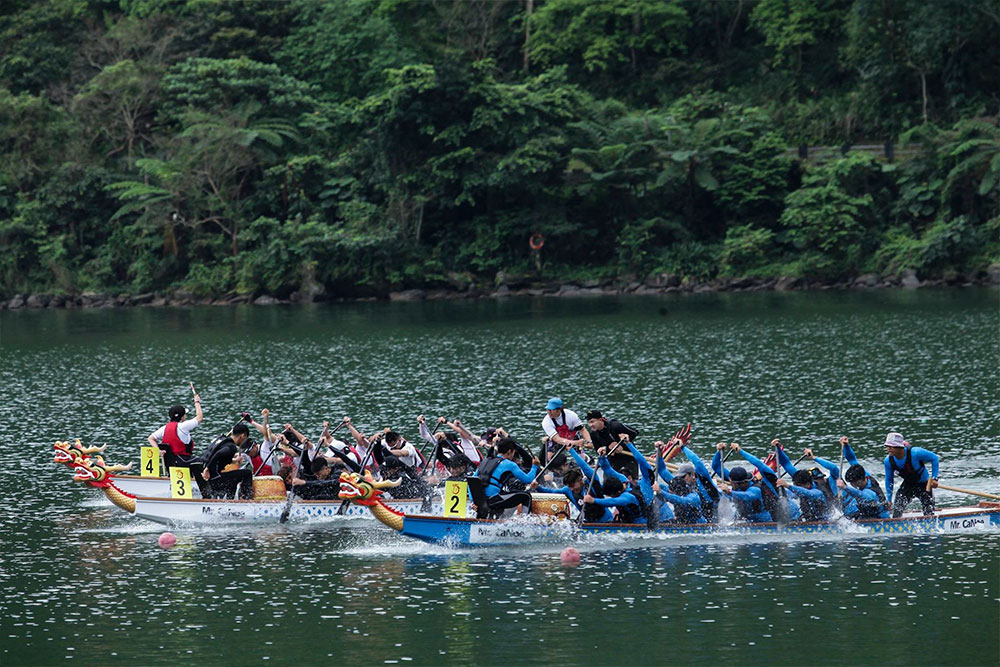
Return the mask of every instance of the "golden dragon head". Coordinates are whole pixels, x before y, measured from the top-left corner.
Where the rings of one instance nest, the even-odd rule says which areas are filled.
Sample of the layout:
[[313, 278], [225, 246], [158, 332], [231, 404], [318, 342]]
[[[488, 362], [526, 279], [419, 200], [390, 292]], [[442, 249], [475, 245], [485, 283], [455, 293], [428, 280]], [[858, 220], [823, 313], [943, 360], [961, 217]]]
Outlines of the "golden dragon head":
[[103, 452], [107, 445], [98, 447], [94, 446], [88, 447], [84, 447], [79, 439], [75, 439], [74, 443], [59, 441], [53, 444], [54, 452], [53, 463], [61, 463], [73, 467], [77, 462], [87, 458], [88, 454]]
[[132, 465], [106, 465], [102, 457], [98, 456], [95, 461], [85, 457], [74, 465], [74, 481], [86, 483], [87, 485], [99, 488], [103, 488], [111, 485], [114, 478], [113, 473], [116, 472], [129, 469]]
[[371, 477], [367, 475], [363, 477], [357, 473], [342, 472], [340, 476], [340, 487], [339, 498], [353, 502], [360, 505], [371, 505], [379, 502], [382, 494], [382, 489], [396, 487], [402, 482], [398, 479], [392, 481], [388, 480], [377, 482]]

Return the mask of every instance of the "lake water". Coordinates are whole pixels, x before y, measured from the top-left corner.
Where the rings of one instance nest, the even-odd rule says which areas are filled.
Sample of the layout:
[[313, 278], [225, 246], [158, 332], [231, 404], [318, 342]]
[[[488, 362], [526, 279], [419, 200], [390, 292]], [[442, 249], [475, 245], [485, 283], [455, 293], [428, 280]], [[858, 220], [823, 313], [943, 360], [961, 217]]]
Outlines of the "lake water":
[[[459, 417], [477, 431], [502, 424], [522, 441], [537, 446], [545, 400], [555, 394], [580, 413], [595, 407], [638, 428], [642, 448], [693, 421], [693, 448], [708, 457], [716, 441], [735, 441], [761, 455], [776, 436], [794, 453], [806, 445], [836, 461], [836, 437], [848, 434], [865, 466], [881, 475], [882, 441], [890, 429], [942, 455], [941, 483], [1000, 494], [1000, 291], [968, 290], [673, 295], [665, 297], [488, 300], [471, 302], [327, 304], [314, 306], [1, 312], [0, 321], [1, 444], [7, 452], [0, 480], [11, 497], [0, 519], [0, 664], [233, 664], [345, 662], [364, 664], [759, 664], [1000, 664], [1000, 533], [906, 536], [591, 538], [579, 545], [583, 563], [574, 569], [560, 566], [561, 543], [464, 551], [413, 543], [366, 519], [255, 528], [218, 527], [177, 531], [180, 543], [169, 551], [156, 546], [162, 527], [127, 517], [51, 462], [52, 442], [73, 437], [108, 446], [107, 459], [138, 461], [138, 449], [175, 401], [190, 404], [189, 380], [204, 399], [206, 420], [196, 433], [200, 444], [229, 429], [240, 411], [265, 408], [309, 434], [347, 414], [367, 430], [390, 425], [416, 441], [416, 415]], [[939, 491], [939, 505], [970, 504], [970, 496]]]

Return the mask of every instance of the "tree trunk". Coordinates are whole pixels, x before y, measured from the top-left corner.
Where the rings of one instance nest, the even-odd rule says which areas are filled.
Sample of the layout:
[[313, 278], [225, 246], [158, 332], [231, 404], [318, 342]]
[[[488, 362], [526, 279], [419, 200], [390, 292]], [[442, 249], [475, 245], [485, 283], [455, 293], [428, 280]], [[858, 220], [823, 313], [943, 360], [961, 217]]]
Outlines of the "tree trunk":
[[922, 98], [922, 116], [924, 125], [928, 122], [928, 116], [927, 112], [928, 100], [927, 90], [926, 75], [923, 70], [919, 70], [920, 80], [921, 78]]
[[534, 0], [526, 0], [525, 11], [525, 29], [523, 55], [523, 69], [525, 73], [528, 73], [530, 68], [530, 18], [533, 12]]

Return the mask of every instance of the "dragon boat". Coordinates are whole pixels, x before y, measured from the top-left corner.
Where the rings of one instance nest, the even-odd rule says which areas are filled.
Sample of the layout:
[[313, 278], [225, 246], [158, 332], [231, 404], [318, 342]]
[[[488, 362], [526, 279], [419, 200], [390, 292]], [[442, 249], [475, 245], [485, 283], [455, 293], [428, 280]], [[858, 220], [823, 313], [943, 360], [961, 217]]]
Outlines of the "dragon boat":
[[[78, 441], [73, 444], [59, 442], [54, 445], [54, 462], [66, 465], [74, 471], [73, 480], [102, 491], [111, 503], [133, 516], [169, 526], [229, 523], [240, 524], [258, 524], [277, 523], [287, 507], [287, 519], [293, 521], [321, 521], [344, 517], [370, 518], [367, 508], [338, 500], [295, 500], [288, 504], [283, 481], [275, 476], [257, 477], [254, 481], [255, 498], [250, 500], [206, 499], [186, 499], [144, 496], [124, 490], [115, 473], [128, 470], [130, 466], [107, 464], [101, 456], [90, 457], [103, 451], [104, 447], [83, 447]], [[385, 499], [384, 503], [395, 511], [405, 515], [420, 512], [443, 513], [443, 504], [440, 498], [429, 502], [422, 499]]]
[[340, 478], [340, 497], [367, 508], [378, 521], [403, 535], [426, 542], [466, 547], [576, 539], [590, 535], [796, 535], [845, 533], [888, 534], [962, 532], [1000, 528], [1000, 503], [983, 502], [976, 506], [945, 508], [930, 516], [906, 512], [901, 518], [848, 520], [824, 522], [767, 523], [703, 524], [667, 524], [651, 530], [644, 524], [602, 523], [578, 523], [568, 520], [567, 499], [556, 505], [550, 494], [533, 494], [531, 513], [502, 519], [455, 518], [422, 514], [404, 515], [382, 499], [383, 489], [393, 486], [392, 482], [376, 482], [372, 478], [344, 472]]

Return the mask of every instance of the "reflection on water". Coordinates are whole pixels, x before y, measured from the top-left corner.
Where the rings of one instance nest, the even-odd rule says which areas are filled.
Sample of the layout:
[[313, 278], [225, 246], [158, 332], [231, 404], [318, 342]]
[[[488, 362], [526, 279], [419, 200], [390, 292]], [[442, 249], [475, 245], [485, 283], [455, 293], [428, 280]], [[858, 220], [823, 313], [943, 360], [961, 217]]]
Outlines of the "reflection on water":
[[[911, 663], [918, 659], [893, 637], [920, 638], [919, 660], [932, 664], [997, 664], [1000, 660], [1000, 541], [995, 533], [938, 536], [636, 537], [585, 539], [580, 567], [560, 566], [561, 543], [467, 551], [418, 544], [365, 520], [258, 528], [218, 527], [178, 531], [178, 545], [165, 552], [155, 544], [162, 527], [125, 517], [51, 463], [51, 442], [73, 436], [108, 443], [113, 462], [137, 458], [138, 447], [192, 380], [205, 400], [207, 417], [197, 442], [228, 429], [239, 410], [268, 406], [281, 419], [317, 431], [320, 419], [350, 414], [368, 428], [391, 424], [412, 437], [417, 413], [459, 416], [479, 430], [500, 423], [533, 444], [547, 396], [560, 394], [576, 409], [599, 407], [634, 424], [648, 438], [668, 435], [689, 418], [695, 422], [695, 448], [703, 453], [723, 438], [760, 451], [775, 434], [795, 448], [810, 444], [834, 459], [836, 437], [847, 432], [867, 467], [880, 471], [881, 439], [891, 427], [942, 454], [942, 482], [999, 493], [997, 291], [954, 292], [792, 295], [720, 295], [671, 299], [535, 300], [265, 308], [0, 313], [0, 376], [8, 418], [0, 421], [0, 441], [9, 453], [0, 482], [16, 496], [0, 520], [0, 664], [167, 664], [191, 656], [209, 664], [346, 660], [368, 664], [715, 663], [722, 659], [758, 663]], [[967, 496], [944, 492], [940, 504], [968, 503]]]

